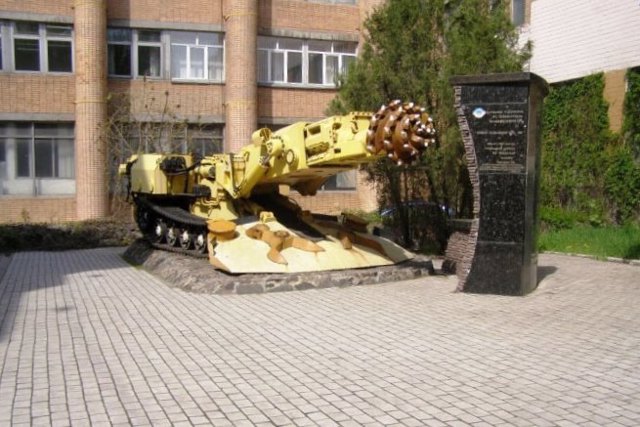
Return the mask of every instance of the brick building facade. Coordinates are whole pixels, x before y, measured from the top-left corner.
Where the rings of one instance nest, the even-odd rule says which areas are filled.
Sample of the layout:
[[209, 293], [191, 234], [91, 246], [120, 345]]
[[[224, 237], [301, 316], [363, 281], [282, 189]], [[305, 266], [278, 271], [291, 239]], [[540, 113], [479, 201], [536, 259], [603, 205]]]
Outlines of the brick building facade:
[[[183, 147], [195, 142], [203, 150], [235, 151], [249, 142], [251, 133], [261, 125], [276, 128], [298, 121], [317, 120], [325, 116], [326, 107], [335, 94], [335, 78], [357, 54], [362, 22], [379, 0], [186, 0], [171, 2], [156, 0], [57, 0], [0, 0], [0, 98], [6, 102], [0, 103], [0, 222], [81, 220], [108, 216], [106, 150], [100, 134], [110, 115], [108, 101], [113, 94], [126, 94], [132, 101], [130, 114], [138, 120], [158, 121], [162, 115], [162, 99], [166, 98], [175, 118], [198, 126], [185, 130]], [[315, 211], [336, 213], [346, 208], [376, 209], [375, 194], [356, 173], [335, 178], [315, 198], [295, 196], [300, 204]]]
[[[313, 121], [324, 117], [326, 107], [335, 94], [335, 77], [357, 56], [364, 18], [384, 0], [80, 0], [0, 0], [0, 100], [0, 180], [0, 222], [76, 220], [108, 216], [105, 148], [100, 137], [101, 124], [110, 117], [108, 99], [115, 94], [126, 95], [133, 101], [130, 114], [139, 121], [160, 121], [165, 97], [176, 119], [190, 123], [181, 137], [183, 150], [236, 151], [248, 142], [251, 132], [261, 126], [276, 128], [298, 121]], [[510, 0], [512, 20], [520, 27], [523, 42], [531, 39], [535, 46], [529, 69], [553, 84], [603, 70], [613, 130], [620, 129], [625, 69], [640, 66], [637, 26], [640, 22], [640, 8], [634, 0], [621, 0], [610, 5], [597, 1]], [[332, 179], [316, 197], [294, 196], [304, 208], [334, 214], [346, 208], [376, 210], [375, 192], [356, 172]]]

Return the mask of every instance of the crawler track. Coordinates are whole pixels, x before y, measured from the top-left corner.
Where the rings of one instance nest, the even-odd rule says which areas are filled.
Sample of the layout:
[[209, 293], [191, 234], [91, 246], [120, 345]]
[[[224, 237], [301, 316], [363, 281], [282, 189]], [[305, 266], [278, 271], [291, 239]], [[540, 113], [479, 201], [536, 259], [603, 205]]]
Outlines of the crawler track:
[[179, 207], [173, 206], [163, 206], [159, 203], [155, 203], [143, 197], [134, 195], [135, 209], [135, 218], [138, 226], [144, 236], [154, 248], [160, 249], [171, 252], [183, 254], [198, 258], [207, 258], [207, 225], [204, 219], [194, 215]]

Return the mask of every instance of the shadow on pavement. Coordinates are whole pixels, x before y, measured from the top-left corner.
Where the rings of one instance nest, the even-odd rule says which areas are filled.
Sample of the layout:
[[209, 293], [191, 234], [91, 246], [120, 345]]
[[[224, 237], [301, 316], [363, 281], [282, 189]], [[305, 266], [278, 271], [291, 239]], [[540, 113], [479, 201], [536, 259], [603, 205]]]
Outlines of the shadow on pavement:
[[[85, 276], [77, 279], [73, 279], [75, 283], [81, 283], [103, 275], [105, 270], [127, 267], [127, 265], [116, 252], [119, 248], [112, 247], [87, 250], [81, 250], [46, 252], [19, 252], [9, 256], [0, 256], [0, 342], [4, 342], [12, 333], [15, 319], [19, 311], [33, 309], [33, 307], [21, 307], [21, 300], [26, 293], [36, 292], [43, 289], [57, 287], [65, 283], [67, 276], [81, 274]], [[38, 300], [43, 301], [45, 296], [39, 296]], [[55, 301], [49, 305], [55, 308]]]
[[553, 274], [557, 271], [557, 267], [553, 266], [538, 266], [537, 271], [537, 275], [538, 283], [539, 283], [547, 277]]

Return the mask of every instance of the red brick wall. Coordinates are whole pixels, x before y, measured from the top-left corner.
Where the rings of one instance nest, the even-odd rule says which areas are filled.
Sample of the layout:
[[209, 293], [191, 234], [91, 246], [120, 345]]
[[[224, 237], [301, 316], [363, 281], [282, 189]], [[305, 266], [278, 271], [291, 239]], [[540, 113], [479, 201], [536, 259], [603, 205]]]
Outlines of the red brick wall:
[[20, 12], [44, 14], [69, 16], [69, 17], [73, 16], [73, 0], [57, 0], [53, 1], [45, 0], [3, 0], [0, 5], [0, 9], [4, 11]]
[[329, 103], [335, 96], [335, 91], [331, 90], [298, 89], [292, 88], [276, 88], [260, 87], [258, 90], [258, 113], [259, 117], [313, 117], [321, 118], [325, 116], [325, 111]]
[[187, 0], [173, 1], [169, 2], [165, 0], [108, 0], [108, 19], [119, 19], [170, 22], [205, 23], [210, 24], [222, 24], [222, 0]]
[[109, 92], [120, 93], [128, 93], [136, 107], [137, 113], [143, 112], [147, 109], [156, 112], [162, 111], [165, 100], [165, 93], [168, 92], [169, 110], [179, 116], [200, 115], [224, 116], [223, 101], [223, 86], [214, 84], [181, 84], [163, 80], [158, 81], [128, 80], [109, 80]]
[[0, 223], [24, 222], [26, 220], [30, 222], [59, 222], [76, 220], [76, 202], [75, 197], [65, 197], [53, 198], [41, 197], [33, 198], [11, 197], [0, 197]]
[[10, 74], [0, 74], [0, 99], [4, 100], [0, 105], [0, 112], [7, 113], [74, 113], [75, 85], [74, 75], [53, 75], [12, 73]]
[[350, 34], [357, 36], [360, 23], [359, 18], [359, 9], [357, 5], [343, 5], [318, 3], [295, 0], [259, 0], [259, 19], [258, 24], [260, 28], [293, 29], [293, 30], [327, 32], [338, 32]]

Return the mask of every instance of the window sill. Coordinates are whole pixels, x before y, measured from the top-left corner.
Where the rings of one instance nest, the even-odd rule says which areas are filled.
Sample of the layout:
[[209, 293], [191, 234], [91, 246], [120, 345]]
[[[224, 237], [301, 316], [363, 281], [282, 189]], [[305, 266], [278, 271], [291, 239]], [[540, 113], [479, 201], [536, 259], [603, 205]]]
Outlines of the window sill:
[[73, 76], [75, 72], [48, 72], [40, 71], [6, 70], [0, 70], [0, 73], [5, 74], [31, 75], [52, 76]]
[[138, 76], [134, 77], [131, 75], [108, 75], [108, 79], [123, 80], [142, 80], [159, 81], [166, 80], [166, 79], [162, 77], [142, 76]]
[[323, 85], [310, 84], [296, 83], [289, 83], [267, 82], [258, 82], [258, 86], [261, 87], [275, 88], [292, 89], [318, 90], [335, 91], [339, 88], [337, 86]]
[[172, 79], [170, 80], [172, 84], [190, 84], [211, 85], [223, 85], [226, 83], [223, 81], [208, 80], [194, 79]]
[[27, 195], [25, 194], [0, 194], [0, 200], [23, 199], [75, 199], [76, 195], [75, 192], [72, 194], [47, 194], [49, 195], [41, 194], [34, 195], [32, 194]]

